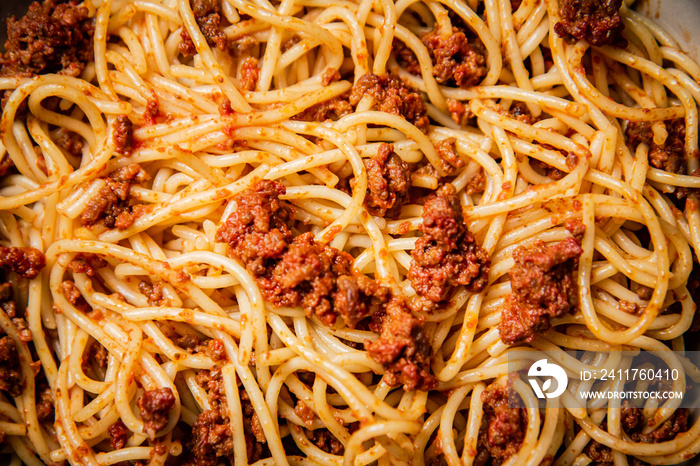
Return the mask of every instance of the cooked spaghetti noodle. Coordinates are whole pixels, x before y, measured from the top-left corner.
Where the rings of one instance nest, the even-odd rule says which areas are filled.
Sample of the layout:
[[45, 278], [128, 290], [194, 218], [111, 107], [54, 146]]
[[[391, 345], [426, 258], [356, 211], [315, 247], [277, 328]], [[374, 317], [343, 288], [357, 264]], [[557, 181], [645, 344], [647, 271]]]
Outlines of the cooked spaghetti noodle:
[[[616, 350], [658, 351], [668, 367], [684, 374], [672, 388], [700, 381], [700, 371], [682, 358], [685, 333], [693, 326], [698, 282], [694, 268], [700, 249], [698, 118], [700, 70], [670, 35], [620, 1], [526, 0], [335, 0], [110, 0], [62, 4], [48, 0], [33, 5], [25, 18], [9, 20], [9, 38], [1, 69], [0, 258], [5, 283], [0, 291], [0, 436], [12, 464], [286, 464], [613, 465], [679, 463], [700, 453], [700, 427], [676, 399], [633, 406], [618, 399], [581, 407], [565, 396], [540, 406], [530, 386], [508, 370], [529, 364], [544, 350], [572, 375], [584, 368], [630, 366]], [[555, 352], [559, 349], [589, 352], [581, 361]], [[621, 381], [610, 381], [608, 390], [621, 390]], [[511, 406], [507, 388], [519, 403]]]

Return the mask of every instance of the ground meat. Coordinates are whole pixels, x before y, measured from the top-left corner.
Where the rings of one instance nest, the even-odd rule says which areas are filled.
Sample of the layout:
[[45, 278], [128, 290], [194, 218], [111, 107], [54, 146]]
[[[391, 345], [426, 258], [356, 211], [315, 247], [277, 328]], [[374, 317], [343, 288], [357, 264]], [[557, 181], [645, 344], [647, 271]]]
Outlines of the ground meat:
[[110, 444], [113, 449], [118, 450], [122, 449], [126, 444], [130, 431], [121, 420], [119, 420], [111, 425], [108, 429], [110, 440]]
[[[225, 458], [233, 465], [233, 435], [229, 422], [230, 418], [227, 411], [225, 392], [220, 369], [216, 368], [212, 370], [201, 370], [196, 375], [195, 380], [208, 391], [208, 400], [212, 408], [201, 413], [197, 418], [193, 427], [191, 439], [188, 443], [191, 455], [189, 464], [197, 466], [213, 466], [219, 463], [219, 458]], [[239, 387], [241, 406], [244, 418], [244, 433], [249, 463], [253, 463], [261, 458], [269, 455], [266, 446], [266, 440], [262, 432], [261, 424], [245, 390]]]
[[65, 298], [79, 310], [85, 313], [89, 312], [92, 310], [90, 306], [87, 302], [83, 297], [78, 289], [75, 285], [74, 281], [70, 280], [66, 280], [62, 282], [62, 290]]
[[479, 167], [475, 174], [470, 177], [465, 187], [465, 193], [469, 195], [477, 194], [484, 192], [486, 185], [486, 176], [484, 171], [482, 167]]
[[147, 391], [138, 399], [137, 403], [141, 418], [144, 424], [144, 433], [147, 433], [151, 439], [167, 425], [169, 417], [168, 412], [173, 408], [176, 400], [171, 388], [167, 387]]
[[350, 94], [346, 93], [312, 106], [295, 115], [292, 119], [306, 121], [310, 121], [323, 122], [327, 120], [336, 120], [353, 112], [353, 108], [348, 99]]
[[160, 113], [159, 100], [156, 94], [152, 92], [150, 97], [147, 101], [146, 108], [145, 106], [143, 117], [146, 125], [153, 125], [157, 123]]
[[255, 276], [261, 276], [270, 268], [274, 266], [274, 261], [281, 258], [292, 238], [292, 233], [288, 225], [292, 218], [292, 209], [280, 203], [279, 196], [285, 193], [286, 189], [282, 184], [270, 181], [260, 181], [249, 190], [235, 198], [237, 208], [217, 231], [216, 238], [218, 242], [229, 243], [231, 255], [236, 259], [244, 263], [247, 269]]
[[464, 160], [458, 155], [456, 145], [456, 138], [452, 137], [441, 140], [434, 144], [442, 163], [442, 169], [449, 175], [453, 174], [460, 168], [464, 166]]
[[108, 367], [109, 351], [97, 341], [92, 341], [86, 348], [85, 352], [82, 359], [82, 365], [83, 371], [87, 373], [93, 363], [98, 367], [104, 369]]
[[624, 27], [619, 11], [623, 0], [561, 0], [559, 5], [560, 9], [561, 20], [553, 26], [556, 33], [565, 40], [572, 43], [578, 40], [585, 40], [596, 46], [610, 45], [618, 47], [623, 47], [628, 43], [622, 35]]
[[254, 90], [256, 85], [259, 78], [260, 70], [258, 67], [258, 59], [254, 57], [247, 57], [243, 62], [241, 66], [241, 78], [240, 83], [241, 89], [252, 91]]
[[416, 75], [421, 75], [421, 67], [414, 52], [402, 41], [398, 39], [394, 39], [392, 45], [392, 50], [400, 66], [410, 73]]
[[634, 315], [641, 315], [645, 309], [645, 306], [641, 306], [640, 304], [634, 302], [623, 300], [618, 301], [618, 308], [622, 311]]
[[[658, 443], [672, 440], [680, 433], [688, 431], [688, 423], [689, 411], [685, 408], [679, 408], [665, 421], [653, 431], [645, 434], [641, 433], [645, 425], [645, 421], [642, 410], [626, 400], [621, 405], [621, 425], [625, 433], [630, 437], [632, 442], [645, 443]], [[585, 447], [584, 452], [596, 466], [613, 466], [612, 450], [608, 447], [592, 440]], [[628, 456], [628, 460], [632, 466], [648, 464], [638, 460], [632, 456]], [[607, 419], [600, 424], [601, 429], [607, 431]]]
[[6, 272], [14, 272], [24, 278], [31, 279], [35, 278], [46, 265], [46, 260], [44, 255], [38, 250], [32, 247], [6, 247], [0, 246], [0, 267]]
[[190, 3], [196, 20], [202, 33], [209, 44], [217, 47], [222, 50], [226, 50], [228, 46], [228, 42], [226, 37], [220, 26], [221, 20], [221, 12], [219, 0], [191, 0]]
[[374, 98], [376, 110], [402, 116], [425, 133], [428, 133], [429, 123], [426, 105], [418, 91], [407, 84], [396, 74], [387, 74], [380, 76], [370, 73], [362, 76], [353, 86], [350, 97], [350, 102], [355, 108], [365, 95], [370, 95]]
[[546, 331], [550, 326], [549, 317], [557, 317], [572, 311], [577, 303], [577, 288], [574, 275], [578, 265], [578, 259], [583, 251], [575, 238], [571, 237], [550, 246], [540, 241], [528, 248], [520, 247], [512, 254], [516, 264], [509, 271], [512, 292], [507, 295], [505, 308], [502, 314], [499, 329], [501, 340], [510, 345], [532, 341], [537, 332]]
[[408, 195], [411, 185], [409, 166], [394, 152], [391, 144], [382, 143], [379, 148], [377, 154], [370, 158], [364, 160], [364, 164], [367, 170], [368, 182], [367, 194], [365, 198], [365, 206], [370, 213], [375, 216], [395, 218], [399, 215], [401, 206], [408, 201]]
[[460, 204], [452, 185], [447, 184], [440, 188], [437, 193], [426, 200], [423, 213], [423, 222], [420, 228], [423, 236], [417, 240], [415, 248], [412, 252], [412, 260], [408, 276], [414, 289], [424, 300], [426, 305], [432, 307], [447, 298], [449, 290], [456, 285], [462, 285], [472, 292], [480, 292], [487, 286], [490, 259], [487, 253], [477, 245], [474, 237], [465, 224]]
[[327, 325], [334, 324], [337, 315], [343, 316], [346, 324], [352, 327], [361, 319], [370, 314], [377, 303], [374, 297], [379, 291], [375, 282], [367, 277], [352, 270], [352, 256], [329, 246], [315, 242], [312, 233], [303, 234], [291, 240], [292, 234], [287, 222], [291, 221], [291, 209], [280, 204], [278, 196], [285, 192], [284, 185], [271, 181], [263, 181], [236, 198], [238, 208], [217, 232], [216, 241], [229, 243], [231, 257], [242, 262], [257, 281], [265, 299], [277, 306], [302, 306], [309, 316], [316, 315]]
[[196, 55], [197, 51], [195, 45], [186, 29], [183, 27], [180, 33], [181, 41], [178, 45], [178, 49], [179, 53], [186, 57]]
[[265, 298], [277, 306], [301, 306], [308, 316], [316, 315], [325, 325], [333, 325], [338, 314], [343, 317], [346, 325], [354, 328], [358, 321], [371, 314], [380, 303], [382, 297], [374, 298], [381, 293], [375, 281], [352, 270], [352, 256], [347, 253], [314, 241], [313, 234], [309, 232], [294, 238], [288, 249], [268, 275], [258, 277], [258, 282]]
[[149, 304], [153, 306], [164, 306], [169, 304], [168, 298], [164, 296], [162, 283], [151, 284], [145, 281], [141, 281], [138, 286], [139, 291], [148, 298]]
[[75, 273], [84, 273], [91, 277], [95, 276], [98, 270], [107, 266], [108, 264], [106, 260], [95, 254], [89, 253], [77, 253], [73, 260], [68, 264], [68, 268], [72, 270]]
[[454, 122], [462, 126], [469, 126], [469, 120], [473, 118], [474, 116], [468, 106], [459, 100], [448, 98], [446, 101], [448, 110]]
[[328, 68], [321, 76], [321, 81], [323, 86], [327, 86], [336, 81], [339, 81], [342, 77], [337, 69], [332, 68]]
[[500, 464], [517, 452], [521, 449], [527, 425], [527, 410], [523, 407], [517, 407], [522, 404], [515, 394], [513, 398], [509, 398], [509, 390], [501, 385], [494, 383], [487, 387], [481, 395], [484, 411], [483, 423], [477, 440], [478, 450], [488, 452], [488, 458], [492, 459], [492, 464]]
[[653, 134], [650, 122], [628, 122], [625, 134], [627, 138], [627, 143], [632, 150], [636, 150], [637, 146], [642, 143], [646, 144], [649, 149], [648, 158], [649, 164], [655, 168], [669, 172], [683, 174], [686, 172], [685, 152], [685, 123], [683, 119], [665, 121], [665, 125], [668, 135], [664, 143], [660, 145], [653, 142]]
[[76, 157], [81, 157], [84, 145], [83, 139], [76, 133], [65, 129], [61, 129], [57, 131], [54, 141], [59, 148]]
[[118, 115], [115, 119], [114, 131], [115, 151], [119, 154], [126, 156], [131, 155], [133, 144], [133, 125], [130, 119], [125, 115]]
[[137, 164], [131, 164], [112, 172], [105, 179], [107, 185], [100, 189], [97, 196], [88, 202], [80, 217], [82, 225], [92, 227], [100, 223], [107, 228], [116, 227], [121, 230], [129, 228], [137, 216], [143, 213], [143, 207], [131, 202], [129, 191], [132, 184], [141, 184], [150, 178], [146, 172]]
[[93, 59], [93, 44], [94, 25], [86, 7], [78, 6], [78, 2], [60, 3], [56, 0], [46, 0], [42, 3], [36, 2], [31, 4], [26, 15], [18, 20], [14, 16], [7, 19], [7, 40], [5, 44], [6, 52], [0, 61], [2, 65], [0, 76], [30, 76], [39, 74], [56, 73], [77, 77], [81, 74], [86, 64]]
[[342, 456], [344, 453], [344, 446], [335, 436], [326, 429], [309, 430], [305, 430], [306, 437], [317, 447], [323, 451], [330, 454]]
[[447, 85], [455, 85], [464, 89], [477, 85], [487, 73], [485, 65], [486, 61], [483, 49], [476, 41], [470, 43], [464, 31], [453, 26], [452, 35], [442, 36], [438, 28], [421, 36], [423, 42], [429, 51], [433, 64], [433, 74], [439, 83]]
[[426, 391], [434, 389], [437, 385], [437, 381], [430, 373], [431, 346], [429, 337], [423, 331], [422, 321], [414, 317], [403, 298], [393, 297], [380, 315], [381, 327], [380, 337], [373, 342], [366, 342], [365, 347], [372, 358], [385, 366], [386, 372], [384, 378], [385, 382], [392, 386], [402, 385], [405, 391], [420, 390]]
[[23, 380], [19, 365], [19, 356], [15, 342], [9, 336], [5, 336], [0, 339], [0, 390], [6, 391], [15, 398], [21, 394], [23, 387]]
[[514, 102], [507, 111], [501, 111], [506, 115], [520, 122], [524, 123], [528, 125], [532, 125], [538, 120], [533, 117], [528, 108], [526, 104], [522, 102]]
[[295, 406], [294, 411], [297, 416], [309, 427], [312, 425], [315, 415], [314, 411], [310, 408], [302, 401], [298, 400]]
[[37, 417], [40, 422], [49, 422], [53, 424], [55, 414], [53, 397], [51, 388], [45, 380], [42, 380], [36, 383], [36, 405]]

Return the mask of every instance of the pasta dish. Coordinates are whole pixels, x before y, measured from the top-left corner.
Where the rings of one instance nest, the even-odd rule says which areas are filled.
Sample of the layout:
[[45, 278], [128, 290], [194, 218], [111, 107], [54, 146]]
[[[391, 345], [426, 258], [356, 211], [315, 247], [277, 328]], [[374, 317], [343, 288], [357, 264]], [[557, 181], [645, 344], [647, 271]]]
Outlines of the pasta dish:
[[[0, 456], [10, 464], [161, 465], [488, 465], [627, 466], [680, 464], [700, 453], [700, 424], [680, 399], [635, 401], [611, 399], [578, 406], [570, 395], [540, 400], [526, 380], [527, 368], [547, 354], [576, 387], [594, 386], [579, 375], [584, 368], [639, 369], [619, 351], [659, 354], [673, 381], [635, 383], [638, 392], [667, 387], [684, 392], [700, 381], [700, 370], [684, 355], [689, 334], [697, 329], [700, 243], [698, 116], [700, 69], [670, 34], [620, 0], [190, 0], [45, 0], [33, 3], [24, 17], [7, 19], [8, 38], [0, 69]], [[616, 378], [594, 385], [610, 393], [630, 386]]]

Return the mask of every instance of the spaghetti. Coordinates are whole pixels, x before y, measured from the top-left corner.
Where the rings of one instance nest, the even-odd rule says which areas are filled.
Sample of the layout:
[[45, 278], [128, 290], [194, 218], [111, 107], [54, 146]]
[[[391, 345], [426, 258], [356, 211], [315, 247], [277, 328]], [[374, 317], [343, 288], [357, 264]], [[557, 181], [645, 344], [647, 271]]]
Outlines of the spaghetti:
[[[663, 30], [619, 0], [377, 0], [223, 0], [111, 0], [62, 3], [34, 3], [25, 18], [8, 20], [8, 43], [1, 70], [0, 261], [5, 283], [0, 287], [0, 439], [12, 464], [273, 464], [439, 464], [494, 465], [677, 464], [700, 453], [700, 427], [676, 399], [637, 406], [612, 400], [582, 408], [565, 396], [540, 405], [530, 386], [509, 370], [529, 364], [544, 351], [572, 375], [584, 368], [629, 366], [618, 350], [656, 351], [669, 368], [684, 374], [672, 388], [700, 381], [700, 371], [678, 355], [685, 351], [684, 335], [694, 324], [700, 244], [698, 117], [700, 69]], [[580, 361], [557, 351], [564, 349], [587, 354]], [[621, 390], [623, 382], [610, 380], [608, 390]]]

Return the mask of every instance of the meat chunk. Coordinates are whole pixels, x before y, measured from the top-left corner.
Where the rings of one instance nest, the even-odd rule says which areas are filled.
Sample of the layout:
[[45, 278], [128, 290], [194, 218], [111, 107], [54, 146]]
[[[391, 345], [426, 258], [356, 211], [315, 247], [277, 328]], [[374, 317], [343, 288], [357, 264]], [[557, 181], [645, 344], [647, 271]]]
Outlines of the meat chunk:
[[3, 390], [15, 397], [19, 396], [22, 392], [23, 388], [23, 381], [19, 363], [19, 356], [15, 342], [9, 336], [0, 337], [0, 390]]
[[424, 333], [421, 320], [414, 317], [403, 298], [394, 297], [388, 303], [380, 318], [381, 332], [379, 338], [373, 342], [366, 342], [365, 347], [372, 358], [386, 367], [386, 373], [383, 379], [391, 386], [403, 385], [404, 390], [408, 391], [415, 390], [427, 391], [435, 388], [437, 384], [435, 377], [430, 374], [431, 345], [428, 336]]
[[578, 259], [583, 252], [576, 238], [570, 237], [558, 243], [546, 246], [541, 240], [529, 248], [520, 247], [512, 254], [516, 264], [508, 272], [511, 282], [511, 291], [506, 298], [506, 306], [502, 314], [499, 329], [501, 340], [509, 345], [532, 341], [537, 332], [546, 331], [550, 326], [550, 317], [557, 317], [572, 311], [577, 304], [577, 287], [574, 275], [578, 265]]
[[365, 198], [365, 206], [372, 215], [395, 218], [399, 215], [401, 206], [408, 201], [408, 195], [411, 185], [409, 166], [394, 152], [391, 144], [382, 143], [376, 155], [363, 161], [367, 170], [368, 182], [367, 194]]
[[436, 143], [435, 147], [442, 163], [442, 168], [448, 175], [452, 175], [460, 168], [464, 166], [464, 160], [458, 155], [456, 147], [456, 138], [451, 137], [442, 140]]
[[[233, 433], [230, 424], [224, 386], [220, 369], [216, 368], [211, 370], [200, 370], [194, 380], [208, 391], [206, 395], [212, 408], [201, 413], [197, 418], [193, 426], [191, 439], [188, 443], [191, 456], [189, 464], [197, 466], [213, 466], [220, 463], [220, 458], [227, 459], [232, 465], [234, 460]], [[241, 406], [244, 418], [244, 433], [249, 463], [253, 463], [263, 457], [269, 455], [259, 419], [245, 390], [239, 387]]]
[[38, 250], [32, 247], [6, 247], [0, 246], [0, 268], [7, 272], [14, 272], [24, 278], [31, 279], [35, 278], [46, 265], [46, 260], [44, 255]]
[[121, 420], [119, 420], [111, 425], [108, 429], [110, 440], [110, 444], [113, 449], [118, 450], [124, 448], [128, 439], [129, 430]]
[[222, 50], [226, 50], [228, 46], [228, 41], [220, 26], [221, 20], [221, 9], [219, 0], [191, 0], [190, 3], [196, 20], [202, 33], [209, 44], [217, 47]]
[[334, 324], [337, 315], [343, 316], [346, 324], [352, 327], [361, 319], [370, 314], [376, 303], [374, 297], [380, 290], [373, 280], [352, 270], [352, 256], [329, 246], [315, 242], [312, 233], [305, 233], [291, 240], [292, 234], [287, 222], [291, 221], [291, 209], [282, 205], [278, 197], [286, 191], [280, 183], [265, 181], [258, 183], [251, 189], [236, 198], [238, 208], [217, 232], [217, 241], [226, 242], [231, 246], [230, 253], [233, 258], [241, 261], [257, 281], [265, 298], [276, 306], [301, 306], [309, 316], [316, 315], [327, 325]]
[[118, 115], [115, 119], [114, 131], [115, 151], [119, 154], [125, 156], [131, 155], [133, 144], [133, 124], [129, 118], [125, 115]]
[[217, 232], [216, 241], [229, 243], [231, 256], [242, 262], [251, 273], [255, 276], [263, 275], [270, 267], [274, 266], [274, 260], [281, 258], [292, 238], [292, 233], [288, 225], [292, 218], [292, 209], [283, 205], [279, 200], [279, 196], [286, 192], [285, 187], [279, 183], [268, 181], [260, 181], [249, 190], [235, 198], [237, 209], [227, 219]]
[[376, 283], [367, 277], [352, 270], [352, 255], [315, 241], [311, 232], [296, 237], [269, 276], [260, 277], [259, 282], [261, 290], [266, 298], [274, 304], [280, 306], [301, 306], [309, 316], [316, 315], [325, 325], [333, 325], [338, 314], [343, 317], [346, 325], [353, 327], [363, 318], [371, 314], [372, 310], [378, 303], [374, 296], [379, 291]]
[[673, 173], [686, 174], [685, 148], [685, 123], [683, 119], [677, 119], [664, 122], [668, 136], [663, 144], [656, 144], [653, 140], [653, 134], [650, 122], [628, 122], [626, 130], [627, 143], [634, 151], [641, 142], [645, 144], [649, 147], [648, 159], [651, 166], [658, 169]]
[[476, 242], [474, 237], [465, 224], [460, 204], [452, 185], [447, 184], [440, 188], [437, 193], [426, 200], [423, 213], [423, 222], [420, 228], [423, 236], [417, 240], [415, 248], [412, 252], [412, 260], [408, 276], [414, 289], [424, 300], [425, 304], [430, 308], [447, 299], [449, 290], [456, 285], [462, 285], [472, 292], [480, 292], [487, 286], [490, 263], [490, 257]]
[[37, 419], [41, 422], [47, 422], [54, 423], [55, 413], [54, 402], [51, 388], [44, 378], [36, 383], [36, 403]]
[[144, 431], [151, 439], [167, 425], [169, 416], [168, 413], [174, 406], [176, 400], [171, 388], [166, 387], [157, 389], [145, 391], [143, 395], [138, 399], [137, 403], [142, 420], [144, 424]]
[[150, 178], [146, 172], [137, 164], [131, 164], [112, 172], [105, 178], [106, 186], [102, 187], [95, 198], [90, 200], [81, 214], [81, 223], [85, 226], [92, 227], [100, 223], [107, 228], [112, 228], [116, 226], [119, 230], [123, 230], [131, 226], [135, 219], [145, 212], [145, 206], [131, 201], [130, 194], [130, 189], [133, 184], [141, 184]]
[[327, 120], [337, 120], [342, 117], [353, 112], [353, 107], [348, 100], [349, 98], [349, 93], [345, 93], [314, 105], [304, 110], [293, 117], [296, 120], [323, 122]]
[[[433, 66], [433, 75], [440, 84], [451, 86], [456, 86], [466, 89], [477, 85], [487, 73], [485, 51], [478, 38], [470, 39], [471, 34], [468, 30], [460, 27], [453, 27], [452, 34], [443, 36], [437, 28], [420, 36], [430, 55]], [[399, 64], [410, 73], [420, 76], [421, 72], [420, 65], [413, 51], [402, 42], [394, 39], [393, 50]]]
[[555, 32], [565, 40], [572, 43], [578, 40], [585, 40], [596, 46], [610, 45], [619, 47], [623, 47], [628, 43], [622, 35], [624, 27], [619, 11], [623, 0], [561, 0], [559, 4], [561, 20], [554, 25]]
[[527, 410], [523, 407], [519, 407], [522, 403], [517, 396], [513, 394], [513, 398], [509, 398], [509, 390], [501, 385], [494, 383], [487, 387], [481, 395], [484, 411], [483, 427], [479, 434], [478, 440], [479, 450], [488, 452], [488, 457], [492, 459], [493, 464], [500, 464], [504, 461], [518, 452], [521, 448], [527, 427]]
[[2, 65], [0, 76], [31, 76], [39, 74], [56, 73], [77, 77], [81, 74], [86, 64], [93, 59], [93, 46], [94, 22], [88, 15], [88, 9], [73, 0], [67, 3], [60, 3], [56, 0], [46, 0], [42, 3], [36, 2], [31, 4], [26, 15], [19, 20], [14, 17], [7, 18], [7, 40], [5, 44], [6, 53], [0, 61]]
[[360, 77], [353, 87], [350, 96], [350, 102], [355, 108], [365, 95], [370, 95], [374, 98], [376, 110], [402, 116], [426, 134], [429, 127], [426, 105], [418, 91], [407, 84], [396, 74], [387, 74], [380, 76], [369, 73]]
[[249, 91], [253, 91], [256, 85], [259, 78], [260, 70], [258, 67], [258, 62], [257, 58], [253, 57], [247, 57], [243, 62], [241, 66], [241, 88]]
[[344, 446], [328, 429], [320, 428], [322, 429], [309, 430], [305, 430], [306, 437], [317, 447], [323, 451], [330, 454], [343, 456], [344, 452]]
[[451, 35], [442, 36], [438, 28], [420, 37], [429, 51], [433, 64], [433, 74], [439, 83], [447, 85], [454, 85], [466, 89], [477, 85], [487, 73], [485, 65], [486, 61], [483, 49], [475, 40], [470, 43], [464, 31], [454, 27]]
[[81, 157], [84, 144], [83, 140], [77, 133], [63, 129], [57, 131], [54, 141], [58, 147], [75, 157]]
[[68, 264], [68, 268], [72, 270], [75, 273], [84, 273], [91, 277], [95, 276], [98, 270], [107, 266], [107, 261], [96, 254], [86, 253], [77, 253], [73, 260]]
[[[654, 430], [648, 433], [642, 433], [643, 429], [646, 424], [642, 410], [626, 400], [621, 405], [621, 425], [625, 433], [630, 437], [632, 442], [647, 443], [658, 443], [672, 440], [679, 434], [688, 430], [688, 421], [689, 411], [685, 408], [679, 408], [665, 421]], [[611, 448], [592, 440], [585, 446], [584, 453], [599, 465], [607, 464], [613, 465], [613, 457]], [[641, 465], [646, 463], [636, 463], [636, 458], [628, 456], [631, 465]], [[607, 419], [600, 424], [601, 429], [607, 431]]]

